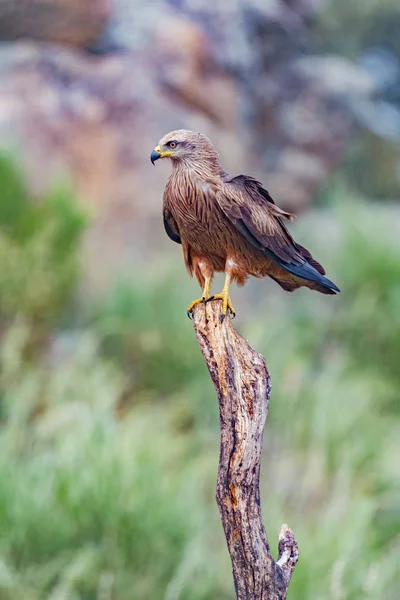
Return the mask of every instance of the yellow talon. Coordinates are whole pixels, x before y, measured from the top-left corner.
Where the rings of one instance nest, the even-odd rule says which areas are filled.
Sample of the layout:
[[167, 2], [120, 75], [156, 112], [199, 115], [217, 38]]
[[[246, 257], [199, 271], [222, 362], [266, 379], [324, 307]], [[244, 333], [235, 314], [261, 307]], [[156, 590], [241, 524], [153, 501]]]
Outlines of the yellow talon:
[[210, 286], [211, 280], [207, 278], [205, 282], [205, 284], [202, 297], [198, 299], [193, 301], [188, 307], [187, 312], [188, 317], [192, 319], [193, 313], [193, 308], [198, 304], [204, 303], [208, 301], [210, 298]]
[[230, 274], [227, 272], [225, 280], [224, 287], [221, 293], [210, 296], [210, 287], [211, 279], [206, 279], [202, 297], [192, 302], [189, 306], [187, 310], [187, 314], [189, 318], [193, 318], [193, 308], [198, 304], [207, 302], [216, 299], [221, 299], [223, 303], [222, 306], [221, 321], [222, 323], [228, 311], [233, 319], [236, 313], [230, 299], [229, 294]]
[[232, 319], [235, 317], [235, 311], [233, 306], [230, 300], [229, 293], [229, 289], [230, 281], [231, 277], [229, 273], [226, 273], [225, 281], [223, 289], [221, 293], [215, 295], [210, 297], [209, 300], [216, 299], [222, 299], [223, 303], [222, 307], [222, 311], [220, 319], [222, 323], [226, 315], [229, 309], [229, 311]]
[[192, 318], [193, 312], [193, 308], [198, 304], [203, 303], [206, 301], [203, 297], [196, 300], [195, 300], [188, 306], [187, 310], [187, 314], [190, 320]]
[[209, 300], [220, 299], [222, 299], [223, 303], [222, 307], [221, 322], [223, 321], [228, 311], [231, 315], [232, 318], [234, 318], [236, 313], [234, 308], [232, 304], [228, 293], [225, 290], [222, 292], [214, 295], [209, 298]]

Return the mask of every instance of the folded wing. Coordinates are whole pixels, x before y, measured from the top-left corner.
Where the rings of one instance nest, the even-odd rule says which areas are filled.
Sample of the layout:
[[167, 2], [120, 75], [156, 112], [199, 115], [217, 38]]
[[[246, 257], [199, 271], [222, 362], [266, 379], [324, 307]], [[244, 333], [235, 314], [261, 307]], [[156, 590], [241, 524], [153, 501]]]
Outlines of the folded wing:
[[292, 220], [294, 216], [277, 207], [269, 194], [257, 180], [244, 175], [235, 176], [223, 175], [223, 185], [216, 195], [216, 199], [221, 209], [242, 235], [253, 245], [291, 274], [303, 279], [314, 282], [326, 289], [327, 293], [334, 293], [340, 290], [331, 281], [324, 276], [325, 272], [323, 268], [305, 248], [295, 242], [284, 224], [284, 220]]
[[167, 234], [171, 240], [181, 245], [181, 238], [178, 226], [171, 212], [168, 207], [164, 206], [163, 213], [163, 217], [164, 227]]

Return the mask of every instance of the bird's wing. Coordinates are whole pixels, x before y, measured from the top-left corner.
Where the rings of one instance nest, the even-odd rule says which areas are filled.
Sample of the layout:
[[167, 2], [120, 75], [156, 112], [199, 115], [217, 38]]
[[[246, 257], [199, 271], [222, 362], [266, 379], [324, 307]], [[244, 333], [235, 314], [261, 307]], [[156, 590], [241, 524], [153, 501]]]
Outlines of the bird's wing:
[[304, 249], [295, 242], [284, 224], [284, 219], [291, 220], [295, 217], [276, 206], [268, 192], [263, 188], [261, 184], [251, 177], [240, 175], [235, 177], [223, 176], [223, 184], [218, 191], [216, 196], [219, 205], [228, 218], [252, 245], [262, 250], [278, 262], [283, 261], [290, 264], [303, 265], [307, 260], [302, 251]]
[[234, 177], [224, 174], [222, 178], [222, 184], [216, 192], [216, 199], [221, 209], [238, 230], [252, 245], [260, 250], [264, 255], [273, 260], [290, 273], [296, 276], [316, 283], [334, 293], [340, 290], [332, 282], [325, 277], [325, 270], [312, 256], [307, 249], [295, 242], [284, 224], [284, 219], [289, 220], [293, 219], [293, 215], [282, 210], [276, 206], [268, 192], [253, 178], [243, 175]]
[[181, 244], [181, 238], [178, 226], [175, 219], [172, 214], [168, 207], [164, 205], [163, 214], [163, 219], [165, 230], [170, 239], [176, 243]]

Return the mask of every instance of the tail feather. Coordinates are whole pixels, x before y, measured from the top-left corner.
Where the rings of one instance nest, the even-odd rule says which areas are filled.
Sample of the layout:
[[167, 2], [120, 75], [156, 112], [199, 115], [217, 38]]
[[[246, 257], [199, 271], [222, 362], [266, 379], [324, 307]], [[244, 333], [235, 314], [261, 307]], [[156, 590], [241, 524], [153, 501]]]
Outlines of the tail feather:
[[335, 294], [341, 290], [331, 281], [323, 275], [317, 271], [317, 269], [309, 263], [307, 262], [301, 265], [294, 265], [282, 262], [280, 264], [285, 270], [294, 275], [302, 279], [315, 283], [318, 287], [320, 286], [326, 290], [326, 293], [330, 293]]
[[302, 255], [308, 263], [316, 269], [321, 275], [325, 275], [325, 270], [321, 264], [317, 261], [316, 261], [308, 250], [304, 247], [299, 244], [296, 244], [297, 246], [300, 250]]

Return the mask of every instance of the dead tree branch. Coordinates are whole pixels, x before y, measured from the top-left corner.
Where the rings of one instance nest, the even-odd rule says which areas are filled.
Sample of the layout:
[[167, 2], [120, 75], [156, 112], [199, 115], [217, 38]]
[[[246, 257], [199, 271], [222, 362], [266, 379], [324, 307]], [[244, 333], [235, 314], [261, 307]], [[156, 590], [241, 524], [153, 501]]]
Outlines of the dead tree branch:
[[246, 341], [236, 333], [229, 319], [220, 322], [221, 302], [217, 300], [194, 308], [194, 329], [216, 390], [219, 402], [221, 434], [220, 458], [216, 496], [232, 563], [234, 581], [238, 600], [285, 600], [292, 573], [298, 559], [298, 548], [293, 533], [286, 525], [282, 525], [279, 534], [279, 558], [276, 563], [272, 557], [261, 515], [259, 484], [263, 431], [267, 415], [271, 388], [270, 379], [263, 356], [255, 352]]

